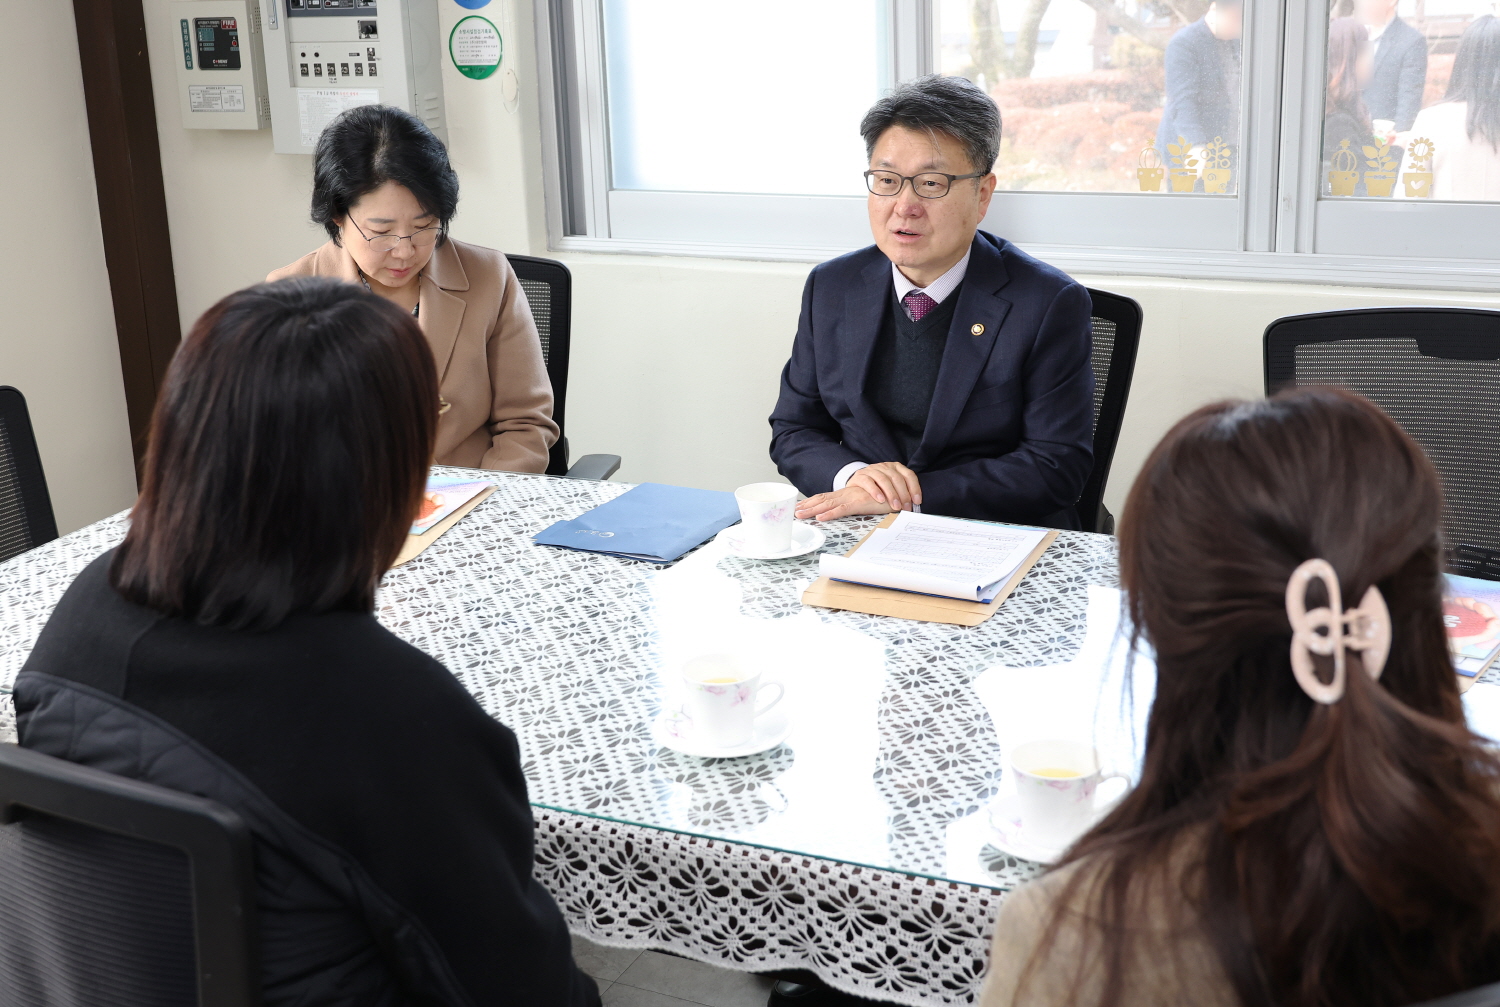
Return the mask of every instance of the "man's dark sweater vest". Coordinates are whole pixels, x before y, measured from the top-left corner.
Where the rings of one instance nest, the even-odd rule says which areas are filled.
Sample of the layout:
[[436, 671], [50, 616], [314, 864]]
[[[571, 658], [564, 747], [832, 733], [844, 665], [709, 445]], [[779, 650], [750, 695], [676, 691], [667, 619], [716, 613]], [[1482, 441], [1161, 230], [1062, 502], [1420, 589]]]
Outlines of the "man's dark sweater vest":
[[894, 287], [876, 344], [866, 389], [867, 396], [885, 423], [897, 446], [899, 457], [892, 459], [868, 459], [873, 462], [894, 460], [907, 464], [921, 442], [930, 410], [948, 333], [962, 286], [961, 284], [918, 322], [913, 322], [895, 296]]

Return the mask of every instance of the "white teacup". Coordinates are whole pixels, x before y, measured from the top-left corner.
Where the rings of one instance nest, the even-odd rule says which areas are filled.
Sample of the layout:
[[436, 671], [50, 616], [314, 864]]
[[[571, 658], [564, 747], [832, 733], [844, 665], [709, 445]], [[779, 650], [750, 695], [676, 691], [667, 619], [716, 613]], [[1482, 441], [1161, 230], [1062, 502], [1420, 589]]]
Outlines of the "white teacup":
[[790, 548], [792, 541], [792, 529], [798, 490], [787, 483], [761, 482], [740, 487], [735, 492], [743, 523], [744, 547], [748, 553], [771, 553], [782, 552]]
[[[684, 712], [692, 722], [694, 738], [710, 745], [731, 748], [748, 743], [754, 735], [755, 719], [779, 703], [786, 693], [783, 684], [775, 681], [761, 682], [760, 673], [749, 670], [738, 658], [728, 654], [705, 654], [691, 659], [683, 665]], [[776, 697], [768, 703], [757, 707], [757, 695], [763, 686], [777, 689]]]
[[1022, 832], [1028, 841], [1044, 847], [1067, 847], [1082, 834], [1096, 818], [1123, 797], [1123, 793], [1101, 805], [1096, 801], [1096, 790], [1103, 780], [1116, 778], [1128, 781], [1126, 774], [1101, 771], [1095, 749], [1084, 743], [1066, 740], [1036, 740], [1017, 745], [1011, 756], [1019, 802]]

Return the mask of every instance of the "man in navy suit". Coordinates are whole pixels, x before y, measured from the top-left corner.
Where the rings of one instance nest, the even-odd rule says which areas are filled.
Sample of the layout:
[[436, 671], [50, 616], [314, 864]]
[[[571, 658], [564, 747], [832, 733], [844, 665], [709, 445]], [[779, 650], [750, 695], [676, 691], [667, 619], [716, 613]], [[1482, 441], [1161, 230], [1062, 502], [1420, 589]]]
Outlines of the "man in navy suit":
[[1359, 0], [1355, 5], [1356, 16], [1368, 29], [1374, 55], [1373, 72], [1363, 94], [1371, 119], [1390, 122], [1387, 138], [1404, 147], [1407, 137], [1392, 135], [1408, 133], [1412, 129], [1416, 115], [1421, 110], [1427, 75], [1428, 52], [1426, 38], [1396, 13], [1397, 0]]
[[810, 498], [798, 505], [797, 517], [833, 518], [919, 508], [926, 513], [1077, 528], [1074, 507], [1092, 467], [1092, 373], [1090, 365], [1090, 297], [1079, 283], [994, 235], [979, 230], [997, 181], [991, 171], [1000, 143], [1000, 111], [984, 92], [963, 79], [933, 75], [902, 84], [870, 110], [860, 126], [869, 154], [868, 209], [876, 245], [822, 263], [808, 277], [791, 358], [783, 371], [779, 401], [771, 416], [771, 456], [783, 474]]

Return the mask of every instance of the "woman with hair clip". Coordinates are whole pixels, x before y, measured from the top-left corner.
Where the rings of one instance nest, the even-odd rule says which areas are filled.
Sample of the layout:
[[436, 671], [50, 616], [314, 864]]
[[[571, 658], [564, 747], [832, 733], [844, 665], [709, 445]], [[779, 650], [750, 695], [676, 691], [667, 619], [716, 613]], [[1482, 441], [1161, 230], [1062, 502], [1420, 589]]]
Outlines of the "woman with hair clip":
[[312, 218], [330, 236], [325, 245], [267, 276], [272, 281], [295, 276], [326, 276], [364, 287], [416, 317], [438, 367], [441, 412], [434, 456], [439, 464], [541, 473], [549, 466], [549, 451], [560, 435], [552, 417], [554, 401], [538, 333], [524, 290], [504, 253], [452, 239], [447, 232], [458, 207], [458, 180], [442, 143], [417, 116], [393, 106], [363, 105], [345, 111], [320, 134], [313, 162]]
[[[1411, 131], [1412, 144], [1407, 147], [1403, 170], [1412, 171], [1421, 166], [1413, 164], [1415, 140], [1423, 138], [1433, 141], [1430, 164], [1432, 198], [1443, 200], [1500, 201], [1500, 19], [1487, 13], [1470, 24], [1460, 37], [1445, 98], [1419, 112]], [[1404, 195], [1404, 186], [1398, 186], [1398, 194]]]
[[[558, 907], [533, 877], [534, 824], [516, 737], [487, 714], [442, 665], [384, 628], [374, 616], [375, 591], [402, 547], [422, 496], [440, 411], [433, 359], [412, 316], [353, 284], [298, 278], [228, 295], [200, 318], [170, 364], [154, 414], [142, 487], [124, 542], [83, 569], [54, 610], [14, 685], [20, 740], [29, 749], [219, 801], [243, 817], [254, 839], [263, 1003], [270, 1007], [488, 1007], [598, 1007], [598, 988], [572, 962], [570, 938]], [[190, 930], [178, 956], [122, 956], [146, 969], [163, 961], [193, 962]], [[147, 987], [155, 994], [170, 984], [155, 974]], [[121, 1002], [176, 1002], [164, 994]]]
[[1177, 424], [1154, 450], [1131, 490], [1121, 521], [1120, 566], [1132, 624], [1156, 652], [1157, 676], [1140, 783], [1044, 877], [1010, 894], [999, 915], [983, 1005], [1237, 1005], [1247, 1007], [1399, 1007], [1500, 979], [1500, 761], [1466, 725], [1441, 614], [1440, 486], [1433, 467], [1413, 441], [1370, 402], [1346, 392], [1315, 389], [1204, 407]]

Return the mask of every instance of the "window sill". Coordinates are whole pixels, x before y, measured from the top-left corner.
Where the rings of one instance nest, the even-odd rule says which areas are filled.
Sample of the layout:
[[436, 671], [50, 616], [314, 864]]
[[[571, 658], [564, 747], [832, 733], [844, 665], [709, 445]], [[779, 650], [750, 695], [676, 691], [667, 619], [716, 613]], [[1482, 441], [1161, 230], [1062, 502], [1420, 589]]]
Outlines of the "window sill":
[[[1310, 253], [1189, 251], [1020, 243], [1026, 252], [1072, 274], [1158, 276], [1197, 279], [1247, 280], [1327, 285], [1488, 292], [1500, 292], [1500, 261], [1422, 258], [1391, 258]], [[568, 236], [551, 240], [555, 251], [652, 256], [679, 256], [736, 260], [818, 263], [853, 250], [849, 248], [760, 245]]]

